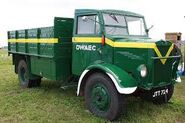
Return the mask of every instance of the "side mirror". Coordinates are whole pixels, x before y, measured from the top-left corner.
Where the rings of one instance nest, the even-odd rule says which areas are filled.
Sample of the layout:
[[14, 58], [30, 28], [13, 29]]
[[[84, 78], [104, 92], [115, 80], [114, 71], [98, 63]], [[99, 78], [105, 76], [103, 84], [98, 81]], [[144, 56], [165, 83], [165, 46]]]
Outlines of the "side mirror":
[[146, 30], [147, 34], [150, 30], [151, 29], [155, 26], [153, 25], [152, 25], [147, 29]]

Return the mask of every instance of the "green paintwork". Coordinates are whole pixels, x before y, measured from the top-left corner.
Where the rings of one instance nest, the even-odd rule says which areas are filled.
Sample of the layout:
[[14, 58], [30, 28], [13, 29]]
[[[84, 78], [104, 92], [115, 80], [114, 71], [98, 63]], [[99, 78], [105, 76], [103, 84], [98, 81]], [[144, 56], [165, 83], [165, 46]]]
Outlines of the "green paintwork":
[[107, 89], [104, 85], [100, 84], [97, 84], [93, 86], [92, 89], [91, 100], [93, 101], [91, 101], [95, 107], [101, 111], [107, 111], [109, 109], [110, 103], [111, 99], [110, 101], [110, 96]]
[[75, 15], [86, 15], [86, 13], [94, 13], [92, 14], [97, 13], [111, 13], [118, 14], [122, 14], [130, 16], [143, 17], [145, 17], [143, 15], [136, 13], [128, 11], [118, 10], [109, 10], [111, 9], [104, 10], [90, 9], [76, 9], [75, 11]]
[[120, 87], [133, 87], [138, 86], [138, 84], [136, 80], [130, 75], [129, 76], [128, 72], [125, 71], [119, 67], [115, 65], [107, 63], [104, 63], [102, 60], [102, 63], [98, 63], [91, 65], [87, 68], [88, 70], [97, 69], [103, 70], [105, 73], [109, 73], [114, 76], [114, 77], [117, 81]]
[[[132, 73], [132, 75], [138, 82], [140, 87], [147, 89], [150, 89], [154, 87], [164, 86], [172, 83], [173, 78], [171, 72], [172, 74], [172, 68], [174, 61], [174, 59], [168, 59], [166, 63], [163, 65], [159, 59], [158, 60], [154, 60], [150, 58], [153, 56], [153, 57], [157, 57], [157, 55], [154, 51], [153, 49], [145, 49], [127, 48], [115, 48], [114, 51], [114, 64], [119, 67], [123, 69], [129, 73]], [[141, 64], [145, 64], [147, 66], [148, 74], [145, 78], [140, 77], [139, 71], [137, 70], [138, 68]], [[164, 51], [164, 54], [166, 54], [169, 48], [170, 45], [171, 47], [171, 43], [165, 47], [169, 47], [167, 48], [163, 47], [158, 49], [161, 51], [162, 55]]]
[[[135, 36], [127, 35], [123, 36], [109, 35], [106, 34], [105, 29], [102, 13], [112, 13], [127, 16], [138, 17], [145, 18], [142, 15], [131, 12], [116, 10], [103, 10], [81, 9], [75, 10], [75, 15], [74, 19], [64, 18], [55, 18], [53, 27], [38, 28], [32, 29], [21, 30], [13, 31], [8, 32], [8, 39], [24, 39], [35, 38], [39, 39], [46, 38], [58, 38], [59, 42], [57, 43], [8, 43], [8, 47], [9, 53], [13, 54], [14, 64], [16, 65], [18, 58], [17, 56], [22, 55], [28, 59], [28, 63], [30, 67], [31, 74], [45, 77], [54, 80], [67, 80], [71, 75], [79, 78], [83, 71], [86, 69], [90, 70], [95, 69], [99, 69], [105, 72], [107, 72], [113, 75], [117, 81], [120, 87], [134, 87], [136, 86], [140, 88], [147, 89], [164, 86], [171, 84], [173, 84], [177, 76], [176, 72], [177, 70], [177, 66], [179, 62], [179, 58], [167, 59], [166, 63], [163, 65], [159, 59], [152, 59], [152, 57], [158, 57], [154, 50], [150, 48], [128, 48], [120, 47], [120, 48], [109, 46], [111, 45], [105, 44], [104, 47], [101, 43], [87, 42], [72, 42], [72, 37], [91, 37], [89, 38], [97, 37], [101, 38], [103, 35], [114, 42], [139, 42], [156, 43], [157, 47], [162, 55], [164, 57], [172, 43], [170, 42], [158, 41], [150, 39], [147, 34], [142, 36]], [[89, 34], [76, 34], [77, 28], [77, 16], [86, 16], [89, 15], [96, 15], [99, 17], [100, 31], [98, 34], [91, 35]], [[96, 51], [84, 50], [78, 50], [75, 48], [79, 45], [91, 45], [96, 46]], [[143, 64], [146, 65], [148, 73], [146, 77], [142, 78], [139, 72], [139, 66]], [[175, 56], [175, 50], [173, 50], [169, 56]], [[145, 20], [144, 25], [146, 29]]]
[[[99, 52], [98, 50], [97, 50], [93, 52], [92, 51], [88, 51], [76, 50], [76, 45], [79, 45], [83, 43], [73, 43], [73, 50], [72, 48], [73, 52], [72, 67], [72, 69], [73, 73], [77, 75], [80, 75], [84, 70], [84, 69], [92, 63], [97, 62], [97, 60], [101, 60], [101, 56], [102, 56]], [[99, 44], [95, 44], [89, 43], [89, 45], [95, 45], [97, 49], [100, 49], [101, 47], [101, 45]]]
[[35, 75], [41, 76], [54, 80], [66, 80], [71, 74], [71, 57], [72, 37], [73, 23], [73, 19], [69, 18], [61, 18], [55, 17], [54, 21], [54, 25], [53, 27], [49, 27], [30, 29], [11, 31], [8, 32], [8, 39], [32, 39], [53, 38], [58, 38], [58, 43], [19, 43], [9, 42], [8, 48], [9, 52], [9, 53], [16, 54], [13, 56], [24, 55], [29, 58], [30, 68], [31, 73]]
[[[132, 87], [136, 86], [140, 88], [146, 89], [148, 90], [152, 88], [164, 86], [171, 84], [174, 84], [176, 77], [177, 66], [179, 62], [179, 58], [174, 59], [168, 59], [164, 66], [159, 59], [157, 60], [152, 59], [152, 57], [158, 57], [153, 49], [141, 48], [118, 48], [112, 47], [106, 44], [103, 46], [99, 43], [79, 43], [73, 42], [73, 55], [72, 70], [73, 74], [78, 75], [82, 73], [84, 69], [90, 69], [92, 65], [93, 67], [107, 72], [107, 71], [111, 69], [115, 72], [111, 73], [116, 77], [120, 77], [117, 81], [121, 87]], [[157, 46], [162, 56], [165, 56], [169, 48], [172, 44], [171, 42], [161, 41], [154, 40], [148, 37], [148, 35], [142, 36], [128, 36], [130, 35], [124, 36], [106, 35], [104, 31], [104, 23], [102, 13], [114, 13], [129, 16], [139, 17], [144, 18], [143, 16], [135, 13], [123, 11], [107, 10], [76, 10], [75, 15], [76, 19], [78, 16], [85, 16], [90, 14], [99, 16], [99, 23], [101, 23], [101, 28], [100, 34], [92, 35], [80, 35], [76, 34], [77, 20], [75, 19], [74, 26], [74, 30], [73, 33], [74, 37], [101, 37], [104, 33], [106, 38], [110, 39], [116, 42], [131, 42], [156, 43]], [[95, 45], [98, 49], [95, 51], [76, 51], [76, 45], [84, 45], [82, 44], [89, 45]], [[148, 73], [146, 77], [142, 78], [138, 70], [141, 64], [145, 64], [147, 67]], [[174, 49], [169, 56], [174, 56], [178, 54], [174, 54]], [[104, 64], [108, 64], [108, 69], [105, 68]], [[177, 60], [177, 65], [172, 64]], [[146, 28], [146, 24], [145, 25]]]

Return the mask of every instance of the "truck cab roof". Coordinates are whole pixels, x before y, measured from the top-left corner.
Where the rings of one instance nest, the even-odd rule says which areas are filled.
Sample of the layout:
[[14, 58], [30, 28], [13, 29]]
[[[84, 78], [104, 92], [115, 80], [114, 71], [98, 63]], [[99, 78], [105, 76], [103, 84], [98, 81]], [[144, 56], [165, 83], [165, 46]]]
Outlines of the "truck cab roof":
[[120, 10], [106, 9], [102, 10], [92, 9], [76, 9], [75, 12], [75, 14], [83, 14], [88, 13], [86, 14], [92, 13], [96, 13], [100, 12], [105, 13], [111, 13], [124, 15], [129, 16], [134, 16], [139, 17], [137, 16], [141, 17], [145, 17], [143, 15], [128, 11]]

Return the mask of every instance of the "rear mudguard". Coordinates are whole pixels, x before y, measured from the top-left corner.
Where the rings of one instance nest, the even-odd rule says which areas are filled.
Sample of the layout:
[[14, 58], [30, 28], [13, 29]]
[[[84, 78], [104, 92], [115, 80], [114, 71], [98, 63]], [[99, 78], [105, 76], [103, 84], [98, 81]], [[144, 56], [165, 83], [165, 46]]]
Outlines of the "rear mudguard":
[[102, 71], [109, 76], [110, 80], [111, 79], [117, 90], [120, 94], [130, 94], [134, 92], [137, 88], [138, 83], [132, 76], [122, 69], [112, 64], [106, 63], [103, 63], [99, 64], [95, 64], [91, 65], [85, 69], [82, 73], [78, 82], [77, 95], [79, 95], [81, 87], [81, 85], [85, 85], [81, 83], [86, 82], [82, 80], [84, 79], [87, 74], [88, 76], [88, 72], [89, 72], [96, 69], [96, 70], [100, 70]]

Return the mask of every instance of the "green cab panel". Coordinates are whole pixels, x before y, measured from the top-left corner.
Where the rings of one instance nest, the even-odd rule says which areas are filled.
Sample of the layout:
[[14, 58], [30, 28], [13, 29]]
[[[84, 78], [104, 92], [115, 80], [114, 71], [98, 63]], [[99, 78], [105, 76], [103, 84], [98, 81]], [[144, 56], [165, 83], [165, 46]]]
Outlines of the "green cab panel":
[[118, 84], [121, 88], [136, 87], [138, 86], [138, 82], [129, 74], [125, 71], [119, 67], [116, 66], [112, 64], [106, 63], [100, 63], [102, 64], [97, 64], [91, 65], [88, 67], [86, 68], [89, 70], [94, 69], [98, 69], [110, 74], [115, 78]]

